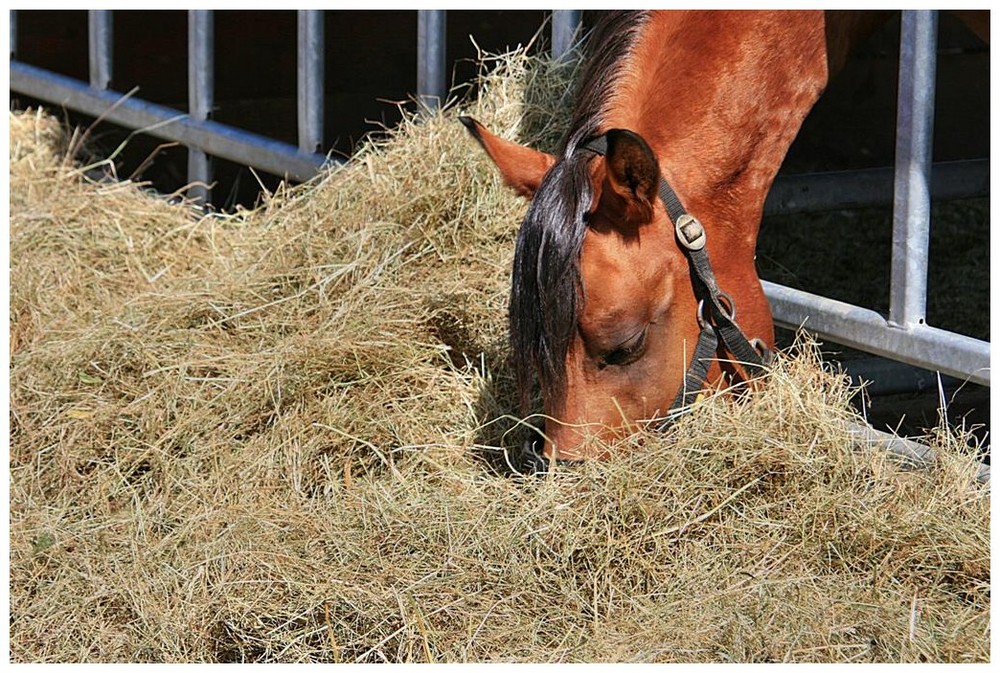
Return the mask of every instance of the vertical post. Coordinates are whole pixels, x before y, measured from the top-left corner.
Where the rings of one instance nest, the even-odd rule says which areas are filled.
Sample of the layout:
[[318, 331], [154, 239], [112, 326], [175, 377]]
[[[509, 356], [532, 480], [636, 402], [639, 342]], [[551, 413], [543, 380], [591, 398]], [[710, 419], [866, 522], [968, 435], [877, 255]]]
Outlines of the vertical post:
[[552, 10], [552, 55], [555, 60], [568, 53], [573, 47], [582, 22], [582, 10]]
[[10, 51], [10, 56], [11, 60], [14, 60], [17, 53], [17, 10], [9, 10], [9, 17], [10, 41], [9, 45]]
[[112, 18], [112, 12], [108, 10], [89, 10], [88, 15], [88, 42], [89, 74], [90, 86], [99, 90], [105, 90], [110, 87], [112, 78], [113, 27]]
[[932, 154], [937, 31], [937, 12], [932, 10], [907, 10], [902, 12], [901, 30], [893, 214], [893, 233], [889, 321], [891, 325], [905, 328], [925, 322], [930, 215], [930, 177]]
[[325, 51], [324, 16], [322, 10], [298, 10], [297, 45], [297, 116], [299, 149], [307, 153], [315, 153], [321, 151], [323, 146], [324, 96], [324, 67]]
[[[214, 100], [214, 16], [211, 10], [188, 10], [188, 71], [189, 115], [193, 120], [204, 121], [210, 119]], [[188, 182], [194, 183], [189, 192], [192, 199], [202, 207], [209, 206], [211, 195], [210, 182], [212, 178], [210, 157], [201, 150], [188, 147]]]
[[445, 97], [446, 14], [445, 10], [418, 10], [418, 52], [417, 97], [428, 109], [435, 109], [440, 106]]

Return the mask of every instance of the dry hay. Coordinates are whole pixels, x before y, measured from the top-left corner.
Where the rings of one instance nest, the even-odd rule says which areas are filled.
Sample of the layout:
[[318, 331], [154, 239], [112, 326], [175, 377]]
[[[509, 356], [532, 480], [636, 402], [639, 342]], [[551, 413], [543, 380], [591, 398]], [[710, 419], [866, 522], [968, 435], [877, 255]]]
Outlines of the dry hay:
[[[520, 479], [493, 470], [503, 446], [515, 445], [514, 398], [504, 359], [507, 280], [515, 230], [526, 205], [505, 189], [451, 111], [406, 122], [394, 136], [310, 184], [273, 195], [258, 209], [226, 217], [200, 217], [126, 182], [85, 180], [83, 166], [65, 161], [67, 140], [51, 116], [13, 112], [11, 121], [10, 472], [10, 656], [17, 662], [426, 661], [987, 661], [989, 656], [989, 490], [972, 485], [976, 466], [961, 438], [940, 430], [931, 438], [940, 458], [931, 470], [903, 471], [883, 454], [858, 450], [838, 427], [851, 414], [844, 379], [820, 369], [812, 345], [781, 356], [768, 387], [741, 400], [714, 396], [665, 435], [640, 434], [615, 446], [622, 457], [540, 479]], [[512, 54], [499, 59], [465, 109], [502, 133], [552, 147], [559, 135], [574, 66]]]

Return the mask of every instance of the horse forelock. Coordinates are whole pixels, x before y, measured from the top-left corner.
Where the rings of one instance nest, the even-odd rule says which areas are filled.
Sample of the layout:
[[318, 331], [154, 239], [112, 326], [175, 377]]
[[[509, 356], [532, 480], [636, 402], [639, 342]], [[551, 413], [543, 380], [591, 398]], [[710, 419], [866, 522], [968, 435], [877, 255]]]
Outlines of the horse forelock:
[[533, 377], [537, 373], [544, 398], [560, 399], [565, 385], [565, 358], [576, 326], [580, 287], [579, 260], [586, 225], [585, 217], [593, 196], [585, 158], [575, 155], [560, 161], [551, 169], [535, 194], [518, 234], [515, 250], [509, 314], [511, 345], [523, 413], [530, 405]]
[[534, 377], [538, 377], [544, 399], [562, 400], [566, 382], [566, 356], [577, 325], [579, 307], [583, 297], [579, 266], [580, 253], [586, 229], [586, 216], [594, 197], [588, 166], [592, 154], [578, 149], [580, 145], [600, 129], [623, 61], [630, 51], [638, 31], [646, 21], [646, 12], [609, 12], [588, 38], [589, 55], [571, 125], [561, 157], [544, 178], [536, 191], [518, 233], [515, 251], [509, 312], [509, 333], [522, 413], [530, 409]]

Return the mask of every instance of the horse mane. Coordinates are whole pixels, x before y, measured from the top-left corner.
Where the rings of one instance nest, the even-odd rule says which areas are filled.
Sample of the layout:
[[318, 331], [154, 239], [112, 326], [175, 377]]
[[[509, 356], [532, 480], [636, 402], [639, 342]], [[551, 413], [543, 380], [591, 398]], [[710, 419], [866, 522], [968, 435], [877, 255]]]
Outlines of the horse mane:
[[579, 270], [579, 259], [586, 226], [586, 216], [594, 197], [588, 167], [591, 152], [577, 151], [579, 145], [598, 132], [606, 116], [622, 64], [633, 48], [639, 30], [645, 23], [648, 12], [616, 11], [606, 14], [588, 37], [585, 67], [569, 131], [559, 158], [538, 187], [520, 228], [515, 246], [509, 314], [509, 334], [522, 414], [526, 414], [530, 408], [534, 375], [538, 377], [545, 399], [560, 400], [565, 388], [565, 359], [576, 325], [582, 291]]

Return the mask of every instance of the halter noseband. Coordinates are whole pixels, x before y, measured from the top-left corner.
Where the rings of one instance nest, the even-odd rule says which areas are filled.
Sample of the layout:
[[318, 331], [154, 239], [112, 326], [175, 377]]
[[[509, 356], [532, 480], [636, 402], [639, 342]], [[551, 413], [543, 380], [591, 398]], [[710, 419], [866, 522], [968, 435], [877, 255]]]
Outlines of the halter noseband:
[[[706, 248], [707, 233], [699, 220], [685, 210], [672, 186], [660, 175], [658, 194], [674, 227], [678, 243], [687, 258], [692, 271], [694, 293], [698, 303], [697, 318], [700, 332], [692, 358], [684, 379], [665, 417], [655, 429], [663, 431], [676, 419], [689, 411], [707, 382], [707, 373], [721, 340], [725, 347], [750, 376], [759, 375], [771, 361], [772, 354], [759, 338], [749, 339], [735, 321], [736, 307], [730, 295], [719, 288]], [[520, 462], [532, 473], [548, 472], [549, 462], [529, 440], [522, 448]], [[600, 135], [589, 140], [580, 147], [603, 157], [607, 150], [607, 135]], [[557, 465], [575, 464], [582, 461], [556, 458]]]

